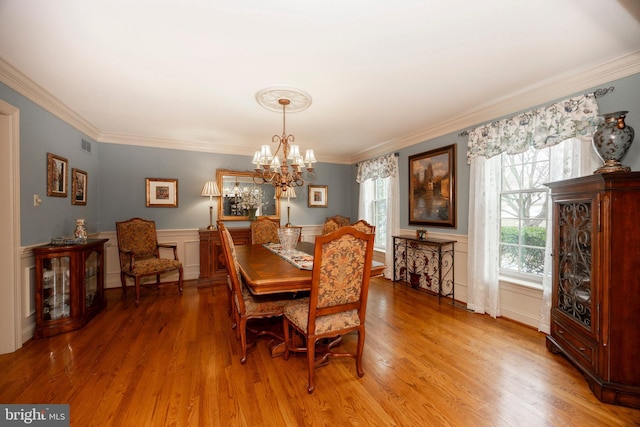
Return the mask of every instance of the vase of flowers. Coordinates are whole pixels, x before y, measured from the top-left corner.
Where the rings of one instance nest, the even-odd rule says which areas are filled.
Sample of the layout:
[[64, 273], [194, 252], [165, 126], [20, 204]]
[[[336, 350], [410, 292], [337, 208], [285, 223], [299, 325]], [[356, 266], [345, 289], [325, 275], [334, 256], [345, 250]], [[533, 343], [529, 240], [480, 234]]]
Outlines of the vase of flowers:
[[247, 213], [249, 221], [257, 219], [256, 215], [259, 209], [263, 204], [263, 194], [262, 189], [256, 186], [251, 187], [247, 187], [243, 188], [240, 194], [240, 198], [239, 207]]

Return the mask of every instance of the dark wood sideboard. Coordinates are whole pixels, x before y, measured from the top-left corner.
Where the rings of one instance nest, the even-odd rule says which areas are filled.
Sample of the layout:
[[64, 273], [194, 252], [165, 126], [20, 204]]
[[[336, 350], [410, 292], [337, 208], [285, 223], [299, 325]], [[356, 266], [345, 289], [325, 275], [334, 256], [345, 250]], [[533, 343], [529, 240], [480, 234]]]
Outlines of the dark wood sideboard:
[[[200, 273], [198, 281], [199, 285], [221, 284], [226, 283], [227, 270], [220, 242], [218, 230], [199, 229], [200, 255]], [[235, 245], [242, 245], [251, 243], [251, 233], [250, 228], [227, 228], [231, 234]]]

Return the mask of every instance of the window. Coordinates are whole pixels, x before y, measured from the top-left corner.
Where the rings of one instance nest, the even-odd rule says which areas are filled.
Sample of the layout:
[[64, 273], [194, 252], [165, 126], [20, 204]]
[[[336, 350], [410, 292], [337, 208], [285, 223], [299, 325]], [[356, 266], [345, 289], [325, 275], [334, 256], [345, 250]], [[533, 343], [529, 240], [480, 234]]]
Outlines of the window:
[[544, 270], [544, 259], [547, 227], [549, 226], [548, 215], [549, 194], [543, 183], [548, 182], [550, 177], [550, 163], [549, 148], [543, 149], [531, 148], [526, 152], [513, 155], [502, 153], [502, 170], [500, 196], [500, 229], [499, 262], [501, 274], [518, 278], [540, 281]]
[[376, 226], [376, 231], [375, 235], [374, 248], [377, 250], [385, 251], [386, 247], [387, 223], [387, 191], [389, 178], [379, 178], [373, 180], [374, 190], [373, 198], [372, 202], [373, 222], [372, 224]]

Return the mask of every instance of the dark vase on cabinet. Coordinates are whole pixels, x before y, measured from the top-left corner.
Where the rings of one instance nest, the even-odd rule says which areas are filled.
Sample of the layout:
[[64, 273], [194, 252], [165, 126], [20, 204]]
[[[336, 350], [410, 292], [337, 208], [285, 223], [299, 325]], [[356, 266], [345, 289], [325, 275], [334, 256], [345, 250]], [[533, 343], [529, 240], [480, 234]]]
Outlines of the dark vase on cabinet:
[[82, 327], [107, 305], [104, 296], [104, 245], [109, 239], [89, 239], [85, 244], [67, 245], [60, 246], [54, 245], [44, 245], [33, 249], [36, 271], [36, 321], [35, 338], [43, 338], [78, 329]]
[[562, 353], [582, 372], [595, 396], [602, 402], [640, 408], [640, 328], [637, 323], [640, 312], [640, 273], [636, 265], [640, 257], [640, 172], [600, 174], [550, 183], [553, 206], [553, 278], [551, 320], [551, 333], [547, 337], [547, 348], [554, 353]]

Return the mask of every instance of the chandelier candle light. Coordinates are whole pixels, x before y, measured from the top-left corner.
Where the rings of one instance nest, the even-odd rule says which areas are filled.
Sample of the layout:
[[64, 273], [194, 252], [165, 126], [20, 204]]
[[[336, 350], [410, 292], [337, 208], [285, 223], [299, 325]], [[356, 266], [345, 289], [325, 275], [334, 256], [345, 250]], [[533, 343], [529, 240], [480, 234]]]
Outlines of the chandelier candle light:
[[206, 230], [215, 230], [216, 226], [213, 223], [213, 197], [220, 197], [221, 195], [218, 187], [216, 182], [212, 181], [208, 181], [204, 184], [201, 195], [204, 196], [208, 196], [210, 200], [209, 210], [210, 216], [210, 223]]
[[285, 191], [283, 192], [282, 193], [280, 197], [287, 197], [287, 222], [285, 226], [286, 227], [292, 227], [292, 225], [290, 222], [290, 198], [296, 198], [296, 195], [294, 187], [287, 187]]
[[258, 92], [255, 97], [261, 105], [269, 110], [276, 111], [281, 107], [283, 118], [283, 126], [282, 135], [274, 135], [271, 142], [278, 144], [273, 155], [269, 145], [262, 145], [260, 150], [255, 152], [252, 162], [255, 166], [254, 182], [260, 185], [268, 183], [280, 189], [283, 193], [289, 188], [315, 182], [316, 176], [313, 165], [316, 161], [313, 150], [306, 150], [304, 160], [300, 152], [300, 147], [296, 144], [294, 135], [286, 133], [286, 109], [292, 112], [302, 111], [310, 105], [312, 97], [301, 91], [289, 88], [268, 88]]

